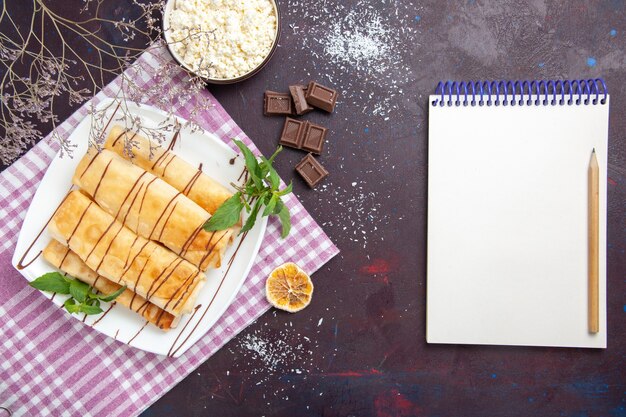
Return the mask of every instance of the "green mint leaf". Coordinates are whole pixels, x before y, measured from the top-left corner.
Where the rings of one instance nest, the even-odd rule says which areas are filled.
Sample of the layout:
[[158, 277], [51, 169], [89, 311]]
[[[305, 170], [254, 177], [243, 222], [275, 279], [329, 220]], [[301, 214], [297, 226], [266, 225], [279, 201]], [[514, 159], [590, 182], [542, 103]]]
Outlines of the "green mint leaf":
[[79, 305], [76, 304], [74, 299], [72, 298], [68, 298], [63, 304], [65, 309], [71, 314], [79, 312]]
[[253, 153], [243, 142], [233, 139], [234, 143], [238, 146], [244, 157], [246, 166], [249, 176], [244, 186], [233, 185], [239, 192], [222, 204], [210, 219], [204, 224], [204, 230], [209, 231], [223, 230], [234, 225], [238, 222], [244, 208], [249, 215], [240, 232], [244, 233], [252, 229], [263, 206], [262, 216], [277, 215], [281, 221], [283, 238], [289, 234], [291, 227], [290, 214], [281, 197], [291, 193], [293, 187], [292, 183], [280, 191], [280, 178], [272, 164], [277, 155], [283, 150], [280, 145], [269, 159], [261, 155], [258, 160]]
[[92, 306], [94, 305], [99, 307], [100, 305], [100, 300], [96, 298], [89, 298], [82, 304], [88, 304], [86, 305]]
[[62, 274], [58, 272], [51, 272], [43, 275], [28, 284], [31, 286], [42, 291], [55, 292], [61, 294], [70, 294], [70, 284]]
[[[271, 164], [271, 162], [265, 158], [266, 157], [261, 156], [262, 163], [261, 164], [263, 167], [262, 174], [263, 172], [263, 177], [269, 184], [272, 192], [278, 190], [280, 183], [280, 179], [276, 171]], [[269, 174], [269, 179], [265, 177]]]
[[290, 183], [285, 189], [281, 190], [278, 194], [280, 196], [284, 196], [292, 192], [293, 185], [291, 181]]
[[262, 155], [260, 158], [262, 162], [260, 164], [259, 162], [260, 178], [264, 180], [267, 176], [271, 167], [270, 167], [268, 162], [266, 158]]
[[291, 225], [290, 214], [288, 209], [287, 206], [283, 205], [283, 209], [278, 213], [282, 226], [282, 231], [281, 236], [284, 240], [289, 234], [291, 229]]
[[244, 233], [248, 231], [254, 226], [262, 201], [259, 197], [255, 203], [249, 216], [243, 227], [240, 232], [240, 234]]
[[272, 165], [275, 158], [283, 149], [282, 145], [279, 145], [274, 153], [269, 159], [268, 161], [270, 165]]
[[269, 182], [271, 187], [271, 191], [276, 191], [279, 189], [280, 183], [280, 179], [278, 174], [269, 161], [266, 163], [268, 164], [269, 176]]
[[125, 286], [124, 286], [119, 289], [111, 294], [110, 294], [106, 296], [99, 296], [98, 298], [102, 301], [106, 302], [110, 302], [114, 300], [125, 291], [127, 287]]
[[246, 210], [246, 212], [250, 212], [251, 208], [251, 207], [248, 202], [247, 199], [244, 198], [244, 199], [243, 203]]
[[270, 175], [270, 182], [272, 191], [277, 191], [280, 185], [280, 179], [277, 173], [273, 167], [272, 166], [269, 173]]
[[283, 210], [285, 206], [281, 199], [279, 198], [277, 198], [276, 204], [271, 214], [277, 215]]
[[237, 192], [220, 206], [209, 220], [205, 223], [203, 227], [205, 231], [217, 231], [224, 230], [234, 225], [239, 221], [241, 212], [244, 206], [242, 199], [242, 192]]
[[234, 139], [234, 143], [239, 147], [242, 152], [244, 156], [245, 163], [250, 176], [254, 183], [258, 188], [262, 188], [262, 180], [263, 176], [257, 160], [251, 150], [242, 142]]
[[255, 184], [251, 181], [249, 181], [249, 182], [245, 187], [245, 193], [246, 195], [250, 195], [254, 194], [257, 190], [257, 188]]
[[74, 299], [80, 303], [84, 303], [87, 298], [87, 295], [90, 289], [89, 285], [80, 281], [76, 280], [72, 280], [69, 287], [69, 292]]
[[104, 311], [98, 306], [93, 306], [86, 304], [78, 304], [77, 307], [79, 311], [86, 314], [87, 315], [93, 315], [102, 313]]
[[254, 190], [259, 190], [263, 188], [262, 175], [260, 171], [260, 167], [257, 166], [256, 171], [256, 172], [253, 176], [251, 173], [250, 178], [254, 186]]
[[263, 212], [263, 217], [265, 217], [273, 213], [273, 211], [277, 203], [277, 202], [280, 198], [275, 194], [274, 193], [266, 204], [265, 210]]

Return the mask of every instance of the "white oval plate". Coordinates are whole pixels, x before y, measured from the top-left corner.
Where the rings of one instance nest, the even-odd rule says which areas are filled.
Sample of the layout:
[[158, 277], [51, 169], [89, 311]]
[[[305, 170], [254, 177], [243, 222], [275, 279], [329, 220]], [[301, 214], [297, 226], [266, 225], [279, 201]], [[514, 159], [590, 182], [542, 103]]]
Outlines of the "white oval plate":
[[[107, 335], [136, 348], [162, 355], [180, 356], [211, 328], [230, 305], [249, 273], [257, 254], [265, 232], [267, 217], [258, 220], [245, 237], [239, 236], [226, 253], [220, 269], [206, 271], [207, 282], [197, 297], [195, 313], [183, 317], [176, 328], [165, 332], [146, 322], [143, 318], [123, 306], [116, 305], [107, 312], [111, 305], [104, 303], [102, 307], [105, 313], [88, 317], [66, 314]], [[56, 156], [51, 163], [32, 201], [21, 229], [12, 263], [15, 268], [27, 251], [23, 264], [27, 264], [33, 258], [46, 246], [50, 238], [45, 226], [55, 210], [72, 186], [71, 179], [77, 165], [87, 149], [87, 141], [92, 117], [87, 116], [70, 135], [69, 141], [77, 146], [74, 152], [74, 158]], [[234, 158], [237, 154], [217, 137], [209, 132], [183, 129], [173, 151], [188, 162], [197, 165], [202, 164], [202, 170], [222, 184], [241, 183], [244, 166], [243, 158]], [[128, 107], [133, 116], [138, 116], [144, 125], [156, 127], [167, 118], [167, 114], [153, 107], [143, 104], [139, 106], [129, 103]], [[29, 281], [55, 269], [39, 255], [32, 263], [19, 271]], [[51, 299], [54, 304], [60, 307], [68, 296], [57, 295]], [[113, 113], [112, 99], [106, 99], [97, 108], [109, 107], [109, 113]], [[121, 123], [118, 114], [111, 124]], [[49, 299], [52, 294], [43, 292]], [[180, 123], [186, 122], [179, 118]], [[28, 250], [34, 240], [34, 245]]]

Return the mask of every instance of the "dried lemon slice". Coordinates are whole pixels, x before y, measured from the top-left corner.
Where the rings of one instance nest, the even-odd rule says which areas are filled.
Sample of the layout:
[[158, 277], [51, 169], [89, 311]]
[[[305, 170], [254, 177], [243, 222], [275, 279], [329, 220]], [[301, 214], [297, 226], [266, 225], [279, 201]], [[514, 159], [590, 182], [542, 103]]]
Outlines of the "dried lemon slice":
[[310, 303], [314, 287], [310, 277], [294, 263], [286, 263], [273, 270], [266, 281], [266, 296], [268, 301], [277, 308], [290, 312], [296, 312], [302, 310]]

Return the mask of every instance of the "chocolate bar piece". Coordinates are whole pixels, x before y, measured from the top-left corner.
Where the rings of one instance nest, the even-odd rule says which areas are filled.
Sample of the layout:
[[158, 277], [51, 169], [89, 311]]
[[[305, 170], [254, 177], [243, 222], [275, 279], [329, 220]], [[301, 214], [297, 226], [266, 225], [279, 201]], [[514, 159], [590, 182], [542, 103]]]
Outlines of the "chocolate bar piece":
[[307, 103], [305, 96], [305, 92], [308, 90], [306, 86], [300, 85], [294, 85], [289, 87], [290, 92], [295, 106], [295, 111], [297, 115], [302, 115], [310, 112], [315, 109]]
[[294, 114], [294, 108], [290, 93], [279, 93], [271, 91], [266, 91], [264, 95], [264, 113], [266, 116], [283, 115], [290, 115]]
[[302, 177], [309, 186], [309, 187], [313, 188], [329, 174], [323, 166], [309, 153], [296, 165], [295, 169]]
[[307, 102], [313, 106], [332, 113], [335, 107], [338, 95], [337, 91], [319, 84], [315, 82], [311, 81], [308, 86], [305, 97]]
[[310, 152], [320, 155], [323, 149], [327, 132], [327, 128], [308, 122], [307, 121], [304, 132], [304, 136], [301, 148]]
[[295, 148], [297, 149], [301, 149], [304, 138], [304, 133], [308, 122], [301, 121], [297, 120], [287, 117], [283, 128], [279, 142], [282, 145]]
[[296, 120], [290, 117], [286, 118], [279, 142], [282, 145], [298, 149], [302, 149], [317, 154], [321, 154], [324, 146], [327, 132], [327, 128], [305, 121]]

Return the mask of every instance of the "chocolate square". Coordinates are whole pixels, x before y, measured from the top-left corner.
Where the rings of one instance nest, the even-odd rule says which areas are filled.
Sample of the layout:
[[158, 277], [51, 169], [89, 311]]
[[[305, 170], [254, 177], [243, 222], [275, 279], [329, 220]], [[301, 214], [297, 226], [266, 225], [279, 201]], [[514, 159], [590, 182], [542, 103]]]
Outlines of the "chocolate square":
[[264, 113], [266, 116], [281, 115], [290, 115], [294, 114], [294, 108], [291, 96], [289, 93], [279, 93], [271, 91], [266, 91], [264, 95]]
[[308, 103], [327, 112], [332, 112], [335, 107], [338, 95], [337, 91], [312, 81], [308, 85], [305, 97]]
[[305, 93], [308, 87], [301, 85], [294, 85], [289, 87], [290, 93], [294, 103], [295, 107], [295, 111], [297, 115], [301, 115], [305, 114], [314, 110], [314, 108], [308, 104], [305, 97]]
[[323, 166], [309, 153], [296, 165], [295, 169], [302, 177], [309, 186], [309, 187], [313, 188], [329, 174]]
[[308, 122], [301, 121], [297, 120], [287, 117], [283, 128], [279, 142], [282, 145], [295, 148], [297, 149], [301, 149], [304, 136], [304, 132], [307, 126]]
[[302, 149], [306, 150], [319, 155], [321, 154], [324, 146], [327, 132], [327, 128], [312, 123], [308, 123], [305, 128], [303, 141], [302, 142]]

